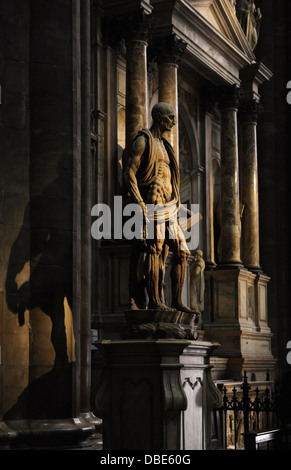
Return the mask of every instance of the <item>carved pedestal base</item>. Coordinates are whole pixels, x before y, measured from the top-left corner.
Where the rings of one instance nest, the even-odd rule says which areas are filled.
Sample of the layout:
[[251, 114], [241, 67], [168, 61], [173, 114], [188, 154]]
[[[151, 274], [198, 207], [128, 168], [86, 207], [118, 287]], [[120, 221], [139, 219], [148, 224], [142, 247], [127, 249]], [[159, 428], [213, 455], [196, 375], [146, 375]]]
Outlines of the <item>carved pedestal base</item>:
[[191, 342], [184, 340], [161, 340], [98, 341], [94, 343], [103, 357], [103, 370], [95, 399], [95, 404], [98, 415], [103, 421], [103, 450], [179, 450], [181, 439], [181, 411], [186, 409], [187, 405], [186, 397], [181, 383], [180, 370], [182, 366], [179, 359], [184, 350]]
[[129, 310], [125, 312], [125, 317], [127, 323], [121, 335], [122, 339], [184, 339], [197, 340], [199, 336], [197, 321], [198, 319], [198, 315], [194, 313], [187, 313], [175, 310], [163, 310], [145, 309], [143, 310]]
[[210, 356], [219, 345], [207, 342], [170, 339], [160, 340], [103, 340], [94, 343], [103, 357], [102, 371], [95, 397], [95, 413], [103, 420], [103, 450], [205, 450], [211, 448], [211, 409], [222, 406], [222, 397], [211, 378]]

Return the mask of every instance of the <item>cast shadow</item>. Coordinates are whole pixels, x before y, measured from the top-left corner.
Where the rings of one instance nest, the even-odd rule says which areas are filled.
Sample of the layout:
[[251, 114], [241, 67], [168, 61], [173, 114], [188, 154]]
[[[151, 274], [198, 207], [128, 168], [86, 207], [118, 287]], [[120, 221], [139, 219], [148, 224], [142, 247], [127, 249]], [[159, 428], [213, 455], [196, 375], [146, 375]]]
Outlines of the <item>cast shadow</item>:
[[50, 372], [31, 382], [24, 390], [18, 398], [17, 402], [3, 417], [5, 421], [13, 420], [34, 419], [64, 419], [72, 417], [72, 377], [74, 364], [72, 363], [62, 368], [53, 368]]
[[71, 386], [71, 366], [68, 362], [64, 299], [66, 298], [72, 311], [72, 172], [69, 159], [65, 156], [60, 161], [57, 178], [53, 181], [39, 194], [31, 198], [25, 210], [22, 227], [11, 249], [6, 280], [6, 300], [8, 309], [14, 314], [18, 315], [19, 327], [24, 326], [24, 311], [39, 308], [51, 319], [51, 340], [55, 353], [55, 361], [53, 370], [30, 384], [20, 397], [16, 407], [8, 412], [7, 416], [19, 416], [25, 409], [24, 403], [28, 403], [27, 413], [32, 417], [41, 416], [58, 416], [60, 409], [69, 407], [68, 398], [71, 394], [69, 386]]

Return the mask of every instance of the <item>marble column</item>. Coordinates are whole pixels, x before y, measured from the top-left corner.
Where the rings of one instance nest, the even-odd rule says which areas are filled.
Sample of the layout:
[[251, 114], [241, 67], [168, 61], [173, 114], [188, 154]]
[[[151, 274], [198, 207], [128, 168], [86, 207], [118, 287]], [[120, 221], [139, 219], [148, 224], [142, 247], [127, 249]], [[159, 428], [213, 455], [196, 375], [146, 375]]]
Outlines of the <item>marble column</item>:
[[241, 176], [242, 202], [244, 205], [244, 211], [242, 221], [242, 259], [244, 266], [254, 272], [261, 272], [260, 264], [259, 243], [259, 212], [258, 189], [257, 147], [257, 133], [256, 128], [258, 115], [261, 110], [261, 106], [256, 100], [252, 100], [241, 105], [239, 112], [241, 127]]
[[151, 27], [151, 16], [141, 10], [130, 15], [124, 23], [126, 47], [126, 145], [128, 146], [140, 129], [147, 127], [147, 110], [148, 106], [147, 85], [147, 52], [148, 38]]
[[179, 133], [178, 118], [178, 66], [186, 47], [186, 44], [174, 34], [173, 34], [162, 39], [157, 39], [158, 49], [159, 80], [159, 101], [168, 103], [172, 105], [176, 112], [176, 125], [169, 134], [165, 133], [166, 138], [168, 139], [173, 147], [178, 159], [179, 153], [179, 141], [178, 137]]
[[238, 152], [237, 112], [238, 110], [238, 88], [234, 85], [222, 87], [220, 91], [221, 119], [221, 236], [221, 261], [219, 264], [219, 268], [242, 267], [240, 256], [241, 228], [241, 207], [239, 197], [239, 175]]

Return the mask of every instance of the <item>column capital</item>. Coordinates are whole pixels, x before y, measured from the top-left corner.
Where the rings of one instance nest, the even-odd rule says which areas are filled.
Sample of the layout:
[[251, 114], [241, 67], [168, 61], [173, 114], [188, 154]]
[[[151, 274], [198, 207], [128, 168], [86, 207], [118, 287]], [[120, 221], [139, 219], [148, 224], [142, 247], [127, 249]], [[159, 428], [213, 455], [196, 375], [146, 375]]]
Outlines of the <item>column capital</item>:
[[234, 109], [238, 109], [239, 99], [239, 89], [235, 84], [233, 85], [227, 85], [223, 86], [218, 89], [218, 94], [220, 106], [221, 109], [227, 109], [231, 108]]
[[219, 95], [217, 87], [210, 85], [205, 87], [204, 88], [203, 92], [201, 95], [201, 106], [203, 111], [213, 116], [215, 119], [220, 120], [221, 118], [221, 112], [219, 104]]
[[138, 10], [122, 16], [123, 37], [126, 41], [137, 40], [148, 42], [153, 28], [156, 20], [153, 19], [152, 14], [148, 14], [142, 9]]
[[256, 100], [252, 100], [250, 101], [244, 101], [239, 104], [239, 117], [242, 121], [247, 122], [252, 122], [257, 123], [259, 116], [263, 111], [263, 107], [260, 102]]
[[180, 38], [175, 34], [171, 34], [164, 37], [156, 37], [153, 42], [153, 45], [151, 53], [157, 61], [159, 65], [165, 63], [170, 63], [178, 65], [180, 62], [185, 51], [187, 44]]
[[118, 15], [107, 16], [102, 19], [102, 33], [105, 43], [115, 48], [123, 38], [125, 41], [138, 40], [148, 42], [156, 20], [153, 19], [152, 14], [148, 14], [141, 8], [131, 12]]

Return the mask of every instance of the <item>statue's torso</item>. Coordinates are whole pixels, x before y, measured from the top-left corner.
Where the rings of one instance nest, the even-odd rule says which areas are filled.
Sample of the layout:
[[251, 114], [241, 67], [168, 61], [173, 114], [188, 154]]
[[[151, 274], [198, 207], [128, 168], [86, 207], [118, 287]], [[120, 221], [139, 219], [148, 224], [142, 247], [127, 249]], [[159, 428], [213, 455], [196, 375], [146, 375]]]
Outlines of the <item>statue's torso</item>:
[[172, 197], [172, 186], [171, 177], [170, 160], [167, 152], [162, 140], [154, 137], [155, 152], [157, 168], [156, 179], [148, 186], [143, 198], [146, 203], [155, 204], [164, 204], [171, 201]]

